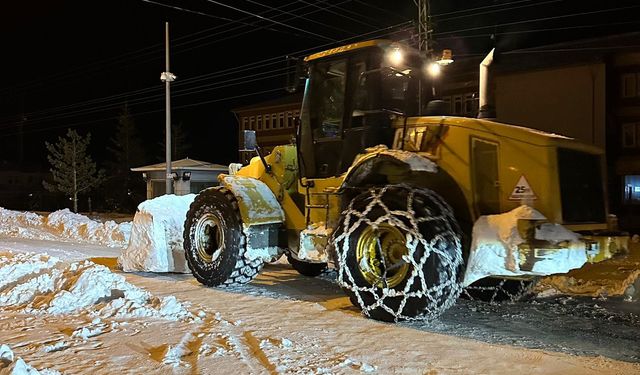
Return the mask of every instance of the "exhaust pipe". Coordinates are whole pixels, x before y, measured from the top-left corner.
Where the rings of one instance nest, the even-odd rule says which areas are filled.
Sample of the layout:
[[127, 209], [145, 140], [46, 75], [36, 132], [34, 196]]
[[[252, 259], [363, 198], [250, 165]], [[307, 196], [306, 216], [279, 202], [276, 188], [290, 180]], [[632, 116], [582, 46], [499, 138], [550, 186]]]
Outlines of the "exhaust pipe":
[[480, 64], [479, 79], [479, 107], [478, 118], [485, 119], [494, 119], [497, 117], [495, 105], [494, 94], [492, 90], [493, 81], [491, 71], [491, 65], [493, 62], [495, 47], [487, 55]]

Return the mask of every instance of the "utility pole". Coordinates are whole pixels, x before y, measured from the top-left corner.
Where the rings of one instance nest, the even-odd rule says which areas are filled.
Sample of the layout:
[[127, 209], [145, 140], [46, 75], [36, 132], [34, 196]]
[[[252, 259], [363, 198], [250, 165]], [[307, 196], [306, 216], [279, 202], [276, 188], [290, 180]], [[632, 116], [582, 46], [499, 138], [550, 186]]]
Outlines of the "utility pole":
[[418, 48], [421, 53], [426, 57], [430, 57], [432, 50], [432, 35], [431, 24], [430, 7], [429, 0], [419, 0], [417, 4], [418, 6]]
[[[418, 47], [420, 54], [428, 60], [430, 60], [432, 46], [431, 39], [432, 29], [431, 31], [430, 7], [429, 0], [418, 0], [417, 4], [418, 8]], [[423, 90], [422, 85], [422, 80], [419, 80], [418, 93], [418, 115], [422, 115]], [[433, 86], [431, 91], [434, 91]]]
[[166, 96], [165, 100], [166, 110], [166, 141], [165, 139], [166, 147], [166, 194], [172, 194], [172, 182], [173, 180], [171, 164], [171, 118], [170, 95], [170, 83], [175, 80], [176, 76], [170, 72], [169, 55], [169, 23], [165, 22], [165, 43], [166, 47], [165, 52], [165, 71], [161, 73], [161, 81], [165, 82], [165, 92]]

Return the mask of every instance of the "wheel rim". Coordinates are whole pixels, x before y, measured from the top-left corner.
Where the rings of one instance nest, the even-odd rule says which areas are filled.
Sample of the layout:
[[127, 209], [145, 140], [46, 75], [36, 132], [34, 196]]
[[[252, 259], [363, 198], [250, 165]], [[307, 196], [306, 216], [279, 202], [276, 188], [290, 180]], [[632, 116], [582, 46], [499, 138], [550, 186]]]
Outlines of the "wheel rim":
[[393, 288], [402, 282], [405, 278], [409, 269], [409, 265], [404, 259], [409, 253], [406, 243], [406, 238], [400, 230], [388, 224], [382, 223], [376, 228], [369, 226], [362, 232], [358, 240], [356, 251], [356, 257], [358, 266], [361, 274], [370, 285], [382, 288], [384, 287]]
[[224, 246], [224, 233], [220, 219], [216, 216], [212, 214], [205, 214], [196, 222], [195, 239], [196, 247], [198, 255], [205, 263], [210, 263], [216, 260], [222, 251]]

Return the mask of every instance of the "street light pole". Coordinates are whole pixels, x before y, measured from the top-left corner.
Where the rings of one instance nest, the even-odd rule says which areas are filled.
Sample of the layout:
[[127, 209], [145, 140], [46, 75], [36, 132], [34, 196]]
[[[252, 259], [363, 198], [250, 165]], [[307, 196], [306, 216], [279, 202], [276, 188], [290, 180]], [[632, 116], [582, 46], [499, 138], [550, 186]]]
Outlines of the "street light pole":
[[170, 72], [169, 57], [169, 23], [165, 22], [165, 43], [166, 47], [165, 54], [165, 65], [166, 67], [165, 72], [161, 73], [161, 81], [165, 82], [165, 94], [166, 116], [166, 122], [165, 126], [166, 138], [165, 142], [166, 146], [166, 194], [172, 194], [172, 180], [173, 180], [171, 164], [171, 118], [170, 95], [170, 83], [175, 80], [176, 76]]

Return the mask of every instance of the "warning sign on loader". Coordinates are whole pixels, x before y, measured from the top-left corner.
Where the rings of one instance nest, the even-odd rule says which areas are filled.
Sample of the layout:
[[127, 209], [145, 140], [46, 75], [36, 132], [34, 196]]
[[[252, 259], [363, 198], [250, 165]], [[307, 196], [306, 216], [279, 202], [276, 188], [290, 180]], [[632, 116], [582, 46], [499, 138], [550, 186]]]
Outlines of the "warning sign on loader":
[[521, 175], [508, 200], [534, 200], [538, 198], [531, 188], [529, 183], [524, 175]]

